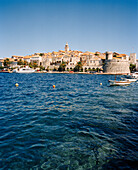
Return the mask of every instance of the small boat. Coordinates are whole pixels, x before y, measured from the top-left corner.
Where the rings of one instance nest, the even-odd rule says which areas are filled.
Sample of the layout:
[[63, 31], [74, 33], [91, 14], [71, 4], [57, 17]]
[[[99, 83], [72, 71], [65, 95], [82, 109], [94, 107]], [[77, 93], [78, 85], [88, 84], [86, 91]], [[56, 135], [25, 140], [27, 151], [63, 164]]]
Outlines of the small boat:
[[13, 70], [13, 73], [34, 73], [36, 71], [34, 69], [27, 67], [23, 67], [25, 68], [20, 68]]
[[133, 78], [123, 78], [121, 79], [125, 81], [134, 82], [138, 80], [134, 78]]
[[132, 79], [138, 79], [138, 72], [133, 72], [135, 73], [132, 73], [128, 75], [124, 76], [127, 78]]
[[138, 79], [138, 73], [136, 72], [134, 73], [133, 74], [132, 72], [131, 77], [134, 78]]
[[109, 80], [110, 84], [110, 86], [121, 86], [128, 85], [132, 82], [130, 81], [125, 80], [117, 81], [116, 78], [116, 74], [115, 76], [115, 80]]
[[110, 79], [110, 86], [121, 86], [128, 85], [132, 82], [128, 81], [117, 81], [115, 80], [111, 81]]

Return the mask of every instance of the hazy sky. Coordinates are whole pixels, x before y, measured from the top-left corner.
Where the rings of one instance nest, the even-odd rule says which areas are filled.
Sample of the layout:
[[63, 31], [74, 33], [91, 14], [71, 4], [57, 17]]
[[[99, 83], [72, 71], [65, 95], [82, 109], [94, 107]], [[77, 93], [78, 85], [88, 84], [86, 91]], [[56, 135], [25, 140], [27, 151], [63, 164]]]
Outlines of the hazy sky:
[[99, 51], [101, 52], [110, 51], [129, 54], [135, 51], [138, 56], [138, 0], [0, 0], [0, 58], [6, 57], [10, 57], [13, 55], [25, 55], [32, 54], [36, 52], [50, 52], [54, 51], [63, 50], [66, 42], [68, 42], [71, 50], [92, 51], [92, 52]]

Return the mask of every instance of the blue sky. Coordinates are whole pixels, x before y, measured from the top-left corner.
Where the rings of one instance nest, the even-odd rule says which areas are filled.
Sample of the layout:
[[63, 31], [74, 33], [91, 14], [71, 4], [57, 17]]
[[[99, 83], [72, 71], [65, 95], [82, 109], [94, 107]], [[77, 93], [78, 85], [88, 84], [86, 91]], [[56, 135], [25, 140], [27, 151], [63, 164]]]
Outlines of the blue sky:
[[27, 55], [32, 54], [36, 52], [49, 52], [54, 51], [63, 50], [66, 42], [68, 42], [71, 50], [92, 51], [92, 52], [99, 51], [101, 52], [110, 51], [128, 54], [135, 52], [138, 54], [138, 0], [0, 0], [0, 58], [6, 57], [10, 57], [13, 55]]

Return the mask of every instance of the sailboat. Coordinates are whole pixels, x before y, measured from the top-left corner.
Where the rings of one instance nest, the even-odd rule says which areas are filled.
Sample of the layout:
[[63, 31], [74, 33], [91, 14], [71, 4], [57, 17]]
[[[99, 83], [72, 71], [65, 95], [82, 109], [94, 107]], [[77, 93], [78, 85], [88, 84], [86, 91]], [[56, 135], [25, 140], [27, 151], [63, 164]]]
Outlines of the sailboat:
[[132, 82], [131, 81], [125, 80], [117, 81], [116, 78], [116, 74], [115, 76], [115, 80], [109, 80], [110, 84], [110, 86], [121, 86], [128, 85]]

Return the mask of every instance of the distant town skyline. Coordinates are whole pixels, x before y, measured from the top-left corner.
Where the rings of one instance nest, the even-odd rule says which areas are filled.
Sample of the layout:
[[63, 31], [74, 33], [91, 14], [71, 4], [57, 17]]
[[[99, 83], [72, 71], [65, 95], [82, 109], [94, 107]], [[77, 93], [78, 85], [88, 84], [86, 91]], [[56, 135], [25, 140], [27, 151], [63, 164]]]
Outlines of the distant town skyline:
[[107, 51], [111, 51], [129, 55], [131, 53], [138, 53], [138, 10], [138, 4], [137, 0], [68, 0], [0, 0], [0, 58], [9, 57], [13, 55], [19, 55], [23, 56], [35, 53], [45, 53], [54, 51], [63, 50], [67, 41], [71, 50], [89, 51], [94, 52], [98, 51], [103, 53]]

